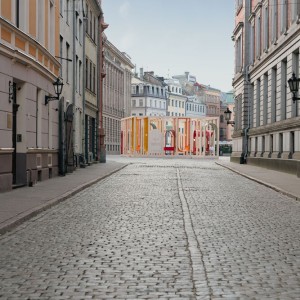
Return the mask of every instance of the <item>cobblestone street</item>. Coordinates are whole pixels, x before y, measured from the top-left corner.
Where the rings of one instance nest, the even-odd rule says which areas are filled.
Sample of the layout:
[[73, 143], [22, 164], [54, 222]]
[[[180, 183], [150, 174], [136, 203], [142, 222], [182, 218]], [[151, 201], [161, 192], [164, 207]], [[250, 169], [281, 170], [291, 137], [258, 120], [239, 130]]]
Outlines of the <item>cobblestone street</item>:
[[127, 167], [28, 221], [0, 238], [0, 299], [224, 299], [300, 299], [300, 202], [241, 176], [215, 164], [214, 160], [204, 159], [139, 159], [117, 158], [131, 163]]

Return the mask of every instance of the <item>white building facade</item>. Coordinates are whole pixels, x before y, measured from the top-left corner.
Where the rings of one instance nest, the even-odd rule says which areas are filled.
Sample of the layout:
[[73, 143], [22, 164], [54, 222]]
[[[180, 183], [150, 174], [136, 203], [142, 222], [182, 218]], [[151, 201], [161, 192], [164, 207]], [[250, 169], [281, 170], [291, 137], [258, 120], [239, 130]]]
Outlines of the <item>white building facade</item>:
[[203, 104], [203, 99], [200, 97], [196, 95], [191, 95], [193, 96], [187, 96], [186, 107], [186, 116], [189, 117], [194, 117], [198, 118], [206, 116], [206, 106], [204, 102]]
[[167, 116], [185, 116], [186, 114], [186, 109], [185, 111], [187, 98], [184, 94], [183, 96], [183, 91], [180, 83], [178, 79], [165, 79], [164, 81], [167, 86]]
[[166, 116], [167, 112], [167, 100], [166, 87], [163, 78], [155, 77], [153, 72], [145, 72], [141, 69], [139, 77], [135, 76], [132, 79], [131, 102], [131, 116]]

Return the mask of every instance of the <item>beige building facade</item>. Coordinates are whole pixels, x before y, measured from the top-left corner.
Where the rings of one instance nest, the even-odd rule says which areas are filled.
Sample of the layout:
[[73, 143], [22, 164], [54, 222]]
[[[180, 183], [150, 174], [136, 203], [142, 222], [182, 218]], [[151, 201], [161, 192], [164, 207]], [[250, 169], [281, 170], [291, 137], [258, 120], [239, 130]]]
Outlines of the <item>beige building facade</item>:
[[45, 95], [55, 95], [53, 83], [59, 75], [60, 63], [56, 58], [59, 54], [59, 0], [24, 0], [20, 1], [12, 0], [0, 0], [0, 121], [0, 191], [10, 190], [15, 186], [25, 185], [50, 178], [58, 174], [58, 115], [57, 111], [58, 105], [57, 101], [52, 101], [45, 105]]

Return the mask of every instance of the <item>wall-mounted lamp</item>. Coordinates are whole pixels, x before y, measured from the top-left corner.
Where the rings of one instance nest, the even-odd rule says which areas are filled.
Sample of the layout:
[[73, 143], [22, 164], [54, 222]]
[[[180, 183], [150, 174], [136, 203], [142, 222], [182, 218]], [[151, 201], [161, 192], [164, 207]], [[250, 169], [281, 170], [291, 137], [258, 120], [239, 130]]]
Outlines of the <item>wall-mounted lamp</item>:
[[300, 79], [295, 76], [295, 73], [293, 73], [291, 78], [288, 81], [289, 86], [290, 90], [293, 95], [292, 99], [294, 103], [296, 100], [300, 100], [300, 98], [296, 97], [296, 93], [298, 92], [299, 88], [299, 83]]
[[225, 119], [227, 122], [227, 124], [231, 124], [233, 126], [235, 125], [235, 121], [231, 121], [231, 117], [232, 111], [231, 112], [227, 106], [227, 109], [224, 111]]
[[64, 85], [62, 81], [61, 82], [59, 78], [56, 78], [58, 79], [54, 82], [53, 83], [54, 88], [55, 92], [57, 95], [56, 97], [50, 96], [45, 96], [45, 105], [47, 105], [49, 101], [55, 100], [59, 100], [59, 97], [62, 92], [63, 85]]

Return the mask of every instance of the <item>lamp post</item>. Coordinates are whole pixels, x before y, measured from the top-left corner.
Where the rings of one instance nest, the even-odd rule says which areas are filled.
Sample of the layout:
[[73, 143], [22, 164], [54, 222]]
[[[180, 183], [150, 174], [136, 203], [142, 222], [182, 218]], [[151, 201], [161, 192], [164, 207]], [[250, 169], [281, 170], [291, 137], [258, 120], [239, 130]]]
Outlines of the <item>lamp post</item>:
[[59, 100], [60, 94], [62, 93], [63, 85], [64, 85], [62, 81], [61, 82], [59, 78], [56, 78], [58, 79], [54, 82], [53, 83], [54, 88], [55, 92], [57, 95], [56, 97], [52, 96], [47, 96], [46, 94], [45, 99], [45, 105], [47, 105], [49, 101], [55, 100]]
[[300, 79], [295, 76], [295, 73], [293, 73], [291, 78], [288, 81], [289, 86], [290, 90], [293, 95], [292, 99], [295, 104], [296, 99], [297, 100], [300, 100], [300, 98], [298, 97], [296, 97], [296, 93], [298, 92], [299, 88], [299, 83]]
[[231, 117], [232, 111], [231, 112], [227, 106], [227, 109], [224, 111], [225, 119], [227, 122], [227, 124], [231, 124], [233, 126], [235, 125], [235, 121], [231, 121]]

